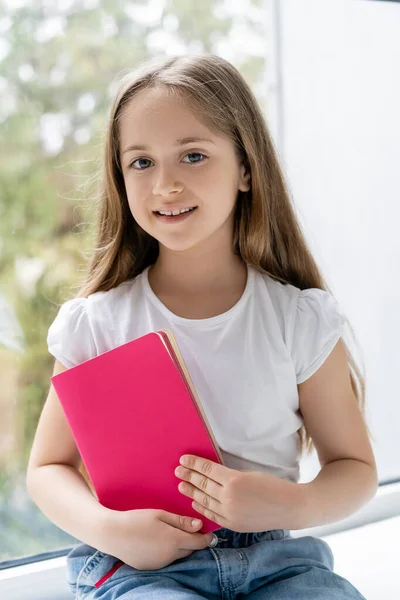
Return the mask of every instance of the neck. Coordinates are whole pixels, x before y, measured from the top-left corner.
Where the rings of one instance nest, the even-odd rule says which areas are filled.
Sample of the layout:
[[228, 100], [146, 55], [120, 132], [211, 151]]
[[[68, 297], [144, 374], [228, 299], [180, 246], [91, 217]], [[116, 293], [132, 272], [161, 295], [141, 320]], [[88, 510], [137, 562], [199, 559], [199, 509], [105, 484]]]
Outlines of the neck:
[[217, 249], [210, 245], [201, 249], [193, 248], [184, 252], [177, 252], [171, 251], [160, 245], [160, 251], [156, 263], [149, 269], [149, 280], [152, 287], [155, 291], [167, 291], [172, 290], [177, 293], [188, 294], [203, 294], [209, 291], [232, 287], [245, 287], [247, 275], [247, 269], [241, 258], [234, 254], [232, 250]]

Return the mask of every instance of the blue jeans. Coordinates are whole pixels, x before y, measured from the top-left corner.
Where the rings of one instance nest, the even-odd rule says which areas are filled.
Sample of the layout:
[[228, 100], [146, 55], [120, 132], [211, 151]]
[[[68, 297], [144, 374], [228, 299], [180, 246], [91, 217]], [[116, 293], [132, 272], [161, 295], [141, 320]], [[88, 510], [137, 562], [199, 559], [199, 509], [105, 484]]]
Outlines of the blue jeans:
[[69, 585], [78, 600], [193, 600], [201, 598], [212, 600], [230, 600], [244, 598], [255, 600], [366, 600], [348, 581], [333, 572], [333, 554], [328, 544], [322, 539], [310, 536], [293, 538], [288, 530], [273, 530], [260, 533], [237, 533], [227, 529], [220, 529], [216, 533], [219, 539], [217, 547], [194, 551], [190, 556], [178, 560], [164, 568], [152, 571], [137, 570], [123, 563], [114, 557], [99, 551], [85, 544], [80, 544], [71, 551], [67, 559]]

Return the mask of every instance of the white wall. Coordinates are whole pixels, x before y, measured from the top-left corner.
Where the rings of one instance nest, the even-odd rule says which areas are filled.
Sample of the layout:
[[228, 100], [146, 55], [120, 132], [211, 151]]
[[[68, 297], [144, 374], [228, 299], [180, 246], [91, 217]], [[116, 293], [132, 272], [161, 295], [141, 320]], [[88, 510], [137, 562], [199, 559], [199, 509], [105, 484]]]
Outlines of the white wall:
[[349, 317], [361, 345], [367, 371], [367, 414], [369, 425], [376, 440], [374, 447], [381, 479], [400, 476], [400, 170], [400, 4], [362, 0], [281, 0], [279, 4], [281, 25], [281, 88], [276, 97], [282, 120], [281, 139], [275, 122], [276, 136], [294, 199], [314, 254], [330, 286]]

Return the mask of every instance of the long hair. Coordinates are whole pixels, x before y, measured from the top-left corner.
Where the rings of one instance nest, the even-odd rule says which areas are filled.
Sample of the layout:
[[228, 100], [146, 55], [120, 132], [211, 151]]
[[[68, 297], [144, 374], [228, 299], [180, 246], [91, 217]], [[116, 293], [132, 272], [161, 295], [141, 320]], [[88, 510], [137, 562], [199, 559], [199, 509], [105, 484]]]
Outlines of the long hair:
[[[99, 191], [95, 247], [91, 257], [85, 281], [77, 293], [77, 297], [85, 297], [97, 291], [106, 291], [139, 274], [148, 266], [154, 264], [158, 255], [158, 242], [137, 224], [129, 209], [119, 156], [120, 136], [119, 122], [127, 106], [141, 90], [160, 87], [180, 100], [186, 100], [188, 106], [214, 130], [229, 137], [232, 141], [238, 156], [251, 174], [251, 186], [248, 192], [239, 191], [235, 211], [234, 238], [234, 250], [244, 262], [284, 284], [289, 283], [301, 289], [318, 288], [332, 293], [324, 279], [307, 245], [294, 211], [267, 124], [256, 99], [247, 83], [235, 67], [219, 56], [209, 55], [187, 56], [151, 59], [136, 69], [128, 70], [121, 79], [110, 111]], [[363, 416], [365, 409], [365, 380], [347, 344], [345, 344], [352, 387]], [[303, 424], [299, 432], [301, 443], [301, 454], [312, 452], [313, 443]], [[354, 331], [347, 321], [354, 339]]]

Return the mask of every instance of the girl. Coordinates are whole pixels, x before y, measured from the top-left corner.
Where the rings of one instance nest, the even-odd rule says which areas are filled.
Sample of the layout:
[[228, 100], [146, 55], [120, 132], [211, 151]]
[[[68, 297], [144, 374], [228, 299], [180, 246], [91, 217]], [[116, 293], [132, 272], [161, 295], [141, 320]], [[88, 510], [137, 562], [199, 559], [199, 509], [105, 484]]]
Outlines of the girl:
[[[71, 551], [67, 559], [69, 586], [80, 600], [151, 599], [306, 599], [336, 600], [364, 598], [350, 583], [333, 572], [333, 555], [326, 541], [310, 536], [293, 538], [289, 532], [343, 519], [373, 498], [377, 488], [376, 467], [363, 415], [364, 382], [342, 338], [346, 320], [312, 258], [294, 213], [263, 115], [248, 85], [232, 65], [215, 55], [155, 59], [123, 77], [113, 104], [105, 147], [104, 182], [99, 204], [98, 241], [90, 266], [88, 280], [75, 298], [63, 303], [48, 333], [49, 352], [55, 357], [55, 374], [147, 333], [166, 327], [172, 328], [224, 457], [224, 467], [195, 456], [183, 456], [175, 472], [180, 492], [192, 499], [200, 521], [158, 510], [111, 511], [99, 504], [79, 470], [81, 460], [52, 386], [37, 428], [28, 468], [27, 485], [32, 498], [51, 521], [83, 542]], [[300, 456], [313, 440], [322, 467], [314, 481], [298, 484]], [[223, 527], [214, 534], [200, 534], [202, 516], [207, 516]]]

